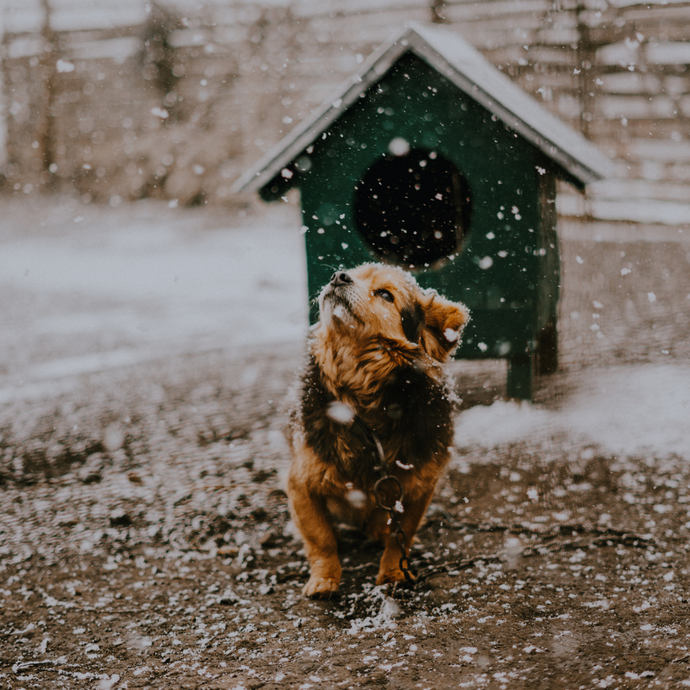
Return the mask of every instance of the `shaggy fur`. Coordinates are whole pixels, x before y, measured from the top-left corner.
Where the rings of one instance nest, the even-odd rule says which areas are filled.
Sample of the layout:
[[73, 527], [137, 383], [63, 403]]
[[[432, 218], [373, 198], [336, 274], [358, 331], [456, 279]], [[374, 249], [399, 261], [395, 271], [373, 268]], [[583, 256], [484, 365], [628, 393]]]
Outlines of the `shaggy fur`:
[[397, 582], [405, 578], [399, 567], [400, 550], [389, 531], [387, 513], [377, 508], [372, 488], [378, 477], [373, 468], [379, 457], [361, 429], [369, 427], [380, 440], [385, 453], [388, 473], [397, 476], [404, 489], [404, 512], [399, 516], [409, 546], [431, 499], [438, 480], [448, 460], [452, 441], [451, 404], [440, 367], [458, 344], [460, 334], [469, 317], [467, 309], [430, 291], [422, 291], [408, 273], [388, 265], [366, 264], [348, 272], [337, 271], [319, 296], [320, 320], [310, 335], [308, 363], [301, 380], [300, 397], [293, 411], [289, 433], [293, 459], [287, 481], [292, 516], [303, 537], [311, 569], [310, 578], [302, 592], [309, 597], [325, 597], [338, 590], [341, 574], [333, 520], [343, 520], [356, 524], [385, 546], [376, 584]]

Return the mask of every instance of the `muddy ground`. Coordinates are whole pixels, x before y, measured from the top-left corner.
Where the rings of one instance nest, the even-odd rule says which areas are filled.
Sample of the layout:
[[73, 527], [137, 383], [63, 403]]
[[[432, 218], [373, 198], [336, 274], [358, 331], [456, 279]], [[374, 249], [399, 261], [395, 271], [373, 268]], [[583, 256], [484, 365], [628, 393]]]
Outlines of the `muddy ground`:
[[[617, 455], [560, 427], [516, 442], [460, 444], [411, 556], [419, 580], [412, 590], [387, 591], [373, 586], [379, 552], [350, 532], [341, 533], [344, 580], [339, 597], [323, 602], [307, 601], [299, 594], [308, 574], [303, 550], [290, 531], [282, 477], [288, 461], [283, 435], [285, 396], [301, 358], [301, 345], [199, 350], [276, 317], [275, 294], [286, 285], [243, 279], [266, 298], [256, 308], [260, 321], [242, 321], [235, 292], [226, 289], [209, 319], [214, 336], [182, 338], [191, 316], [163, 293], [127, 302], [119, 290], [78, 293], [38, 281], [26, 287], [21, 270], [13, 283], [0, 286], [0, 688], [216, 688], [231, 689], [388, 687], [393, 688], [669, 688], [690, 686], [688, 457], [665, 452]], [[561, 372], [539, 384], [537, 403], [546, 410], [558, 410], [593, 370], [687, 361], [690, 356], [690, 248], [686, 243], [602, 242], [573, 237], [563, 242], [563, 287], [560, 320]], [[125, 240], [157, 260], [156, 229], [172, 221], [167, 215], [144, 209], [64, 211], [62, 221], [49, 202], [34, 219], [20, 206], [0, 220], [0, 238], [19, 257], [33, 257], [52, 233], [61, 238], [60, 257], [78, 272], [85, 262], [78, 248], [88, 241], [100, 247], [97, 264], [107, 266]], [[489, 404], [504, 393], [504, 369], [458, 362], [452, 369], [464, 408]], [[53, 359], [129, 347], [132, 364], [44, 381]], [[191, 253], [197, 234], [221, 227], [217, 218], [175, 218], [180, 236], [164, 234], [160, 245], [176, 242]], [[44, 317], [55, 315], [87, 324], [85, 332], [46, 331]], [[283, 237], [279, 264], [292, 276], [303, 270], [288, 242]], [[141, 315], [155, 314], [168, 327], [148, 335], [136, 328]], [[211, 233], [227, 256], [239, 253], [234, 239]], [[194, 257], [206, 268], [210, 256], [197, 249]], [[169, 354], [151, 358], [151, 343]], [[118, 331], [121, 311], [127, 316], [124, 335]]]
[[[288, 460], [282, 434], [284, 397], [301, 359], [299, 348], [268, 347], [250, 352], [207, 352], [91, 375], [66, 394], [4, 406], [0, 443], [2, 463], [0, 555], [0, 688], [358, 688], [594, 688], [681, 687], [690, 685], [688, 539], [688, 464], [678, 457], [615, 457], [565, 436], [508, 444], [491, 449], [459, 448], [411, 556], [419, 582], [410, 590], [388, 591], [374, 586], [379, 551], [348, 531], [342, 532], [343, 587], [331, 601], [311, 602], [300, 596], [308, 572], [303, 551], [290, 532], [281, 476]], [[501, 377], [485, 373], [478, 378], [457, 377], [465, 408], [501, 395]], [[557, 408], [570, 387], [567, 373], [543, 382], [538, 395], [541, 405]]]

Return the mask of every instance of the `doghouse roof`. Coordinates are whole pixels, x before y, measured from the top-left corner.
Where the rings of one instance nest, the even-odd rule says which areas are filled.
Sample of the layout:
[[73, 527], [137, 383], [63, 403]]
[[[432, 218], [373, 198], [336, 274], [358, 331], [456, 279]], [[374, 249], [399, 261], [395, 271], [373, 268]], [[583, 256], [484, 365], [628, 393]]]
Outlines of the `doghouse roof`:
[[363, 64], [361, 69], [343, 84], [336, 92], [269, 151], [232, 186], [234, 191], [255, 192], [269, 182], [309, 146], [370, 87], [381, 79], [404, 53], [411, 52], [419, 57], [540, 150], [569, 176], [574, 182], [583, 186], [613, 174], [613, 163], [583, 136], [560, 121], [495, 67], [464, 39], [449, 29], [412, 23], [406, 26], [378, 48]]

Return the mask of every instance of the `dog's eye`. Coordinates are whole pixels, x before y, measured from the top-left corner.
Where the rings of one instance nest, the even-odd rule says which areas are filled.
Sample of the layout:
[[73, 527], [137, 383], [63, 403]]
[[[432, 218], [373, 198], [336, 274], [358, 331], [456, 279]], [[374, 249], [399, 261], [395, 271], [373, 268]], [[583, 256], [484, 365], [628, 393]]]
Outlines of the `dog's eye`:
[[376, 295], [379, 296], [389, 303], [393, 303], [394, 301], [394, 297], [393, 295], [390, 291], [383, 289], [376, 291]]

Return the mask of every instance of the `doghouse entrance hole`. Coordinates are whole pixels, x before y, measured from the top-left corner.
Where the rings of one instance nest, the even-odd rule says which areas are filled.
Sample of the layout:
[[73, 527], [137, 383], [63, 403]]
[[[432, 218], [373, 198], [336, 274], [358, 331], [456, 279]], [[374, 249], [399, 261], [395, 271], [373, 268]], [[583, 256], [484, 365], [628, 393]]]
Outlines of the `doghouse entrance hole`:
[[469, 228], [471, 212], [470, 192], [466, 179], [452, 163], [436, 152], [413, 148], [402, 155], [386, 155], [373, 164], [356, 187], [354, 209], [356, 224], [360, 233], [374, 253], [384, 260], [410, 268], [421, 268], [435, 265], [458, 252]]

